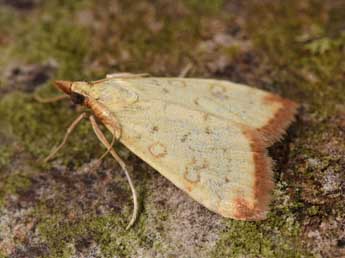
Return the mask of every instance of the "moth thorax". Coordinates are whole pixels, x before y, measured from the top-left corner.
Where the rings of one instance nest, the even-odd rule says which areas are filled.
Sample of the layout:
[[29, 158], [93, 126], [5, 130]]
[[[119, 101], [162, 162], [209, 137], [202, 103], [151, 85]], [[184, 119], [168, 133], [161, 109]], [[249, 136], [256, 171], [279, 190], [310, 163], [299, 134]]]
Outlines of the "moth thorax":
[[114, 87], [115, 86], [110, 87], [106, 87], [101, 91], [100, 92], [100, 96], [99, 96], [102, 101], [111, 104], [109, 105], [123, 106], [127, 106], [138, 101], [138, 96], [135, 92], [130, 89], [120, 86], [122, 85], [117, 85]]

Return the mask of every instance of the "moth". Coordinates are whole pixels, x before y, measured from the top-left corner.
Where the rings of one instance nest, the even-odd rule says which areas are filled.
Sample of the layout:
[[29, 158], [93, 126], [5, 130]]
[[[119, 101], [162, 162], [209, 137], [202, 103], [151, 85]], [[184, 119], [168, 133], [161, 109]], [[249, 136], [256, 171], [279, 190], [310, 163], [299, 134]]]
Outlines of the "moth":
[[[102, 80], [87, 82], [56, 81], [54, 85], [71, 97], [73, 101], [91, 109], [94, 115], [90, 119], [97, 136], [117, 160], [125, 171], [125, 165], [112, 147], [114, 140], [118, 140], [135, 154], [195, 200], [210, 210], [225, 217], [241, 220], [261, 220], [266, 218], [273, 184], [272, 175], [272, 159], [268, 157], [266, 148], [281, 138], [287, 128], [294, 119], [299, 104], [268, 92], [240, 84], [213, 79], [171, 78], [158, 78], [132, 74], [113, 74]], [[107, 140], [97, 126], [96, 119], [104, 124], [114, 137], [111, 145]], [[133, 215], [129, 226], [134, 223], [137, 211], [136, 196], [135, 190], [128, 174], [126, 174], [130, 182], [135, 202]], [[82, 114], [72, 125], [70, 129], [86, 116]]]

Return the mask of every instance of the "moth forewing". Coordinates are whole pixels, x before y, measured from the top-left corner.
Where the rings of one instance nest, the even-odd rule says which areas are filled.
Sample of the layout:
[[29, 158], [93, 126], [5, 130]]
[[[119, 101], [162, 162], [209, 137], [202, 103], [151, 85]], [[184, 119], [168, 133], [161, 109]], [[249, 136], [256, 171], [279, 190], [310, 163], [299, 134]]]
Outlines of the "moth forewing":
[[265, 91], [239, 84], [225, 81], [209, 79], [177, 78], [162, 78], [148, 77], [142, 78], [134, 77], [130, 78], [126, 77], [122, 78], [117, 77], [97, 84], [102, 92], [114, 90], [114, 87], [107, 87], [110, 85], [118, 85], [140, 96], [141, 100], [158, 99], [172, 103], [176, 103], [208, 113], [238, 122], [257, 129], [262, 136], [267, 146], [269, 146], [281, 137], [287, 127], [294, 118], [298, 106], [296, 103]]
[[267, 155], [265, 147], [271, 144], [283, 134], [285, 129], [292, 121], [297, 108], [296, 104], [267, 92], [228, 82], [213, 80], [170, 78], [160, 78], [129, 76], [119, 76], [89, 83], [80, 82], [72, 84], [71, 91], [82, 95], [94, 104], [89, 106], [110, 131], [114, 132], [116, 124], [120, 126], [122, 131], [120, 141], [133, 152], [197, 201], [209, 209], [226, 217], [244, 220], [258, 220], [266, 217], [271, 191], [273, 186], [272, 179], [271, 159]]

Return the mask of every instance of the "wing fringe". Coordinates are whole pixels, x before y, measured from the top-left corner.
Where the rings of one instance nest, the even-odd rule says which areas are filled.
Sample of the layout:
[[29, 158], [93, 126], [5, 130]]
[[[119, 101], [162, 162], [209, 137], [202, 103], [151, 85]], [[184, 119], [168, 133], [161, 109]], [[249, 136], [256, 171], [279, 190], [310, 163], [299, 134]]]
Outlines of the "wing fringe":
[[267, 154], [265, 143], [261, 135], [255, 130], [246, 126], [243, 126], [243, 131], [250, 143], [253, 155], [253, 159], [255, 164], [254, 184], [253, 188], [254, 196], [254, 202], [249, 202], [241, 197], [235, 198], [235, 203], [236, 211], [234, 215], [235, 219], [242, 220], [252, 220], [250, 221], [262, 220], [266, 218], [266, 215], [269, 209], [268, 207], [271, 200], [271, 193], [273, 189], [274, 185], [272, 178], [272, 160]]
[[263, 137], [264, 140], [267, 148], [277, 141], [281, 139], [289, 125], [295, 120], [295, 116], [297, 112], [299, 105], [292, 101], [273, 94], [269, 94], [264, 100], [267, 104], [279, 103], [280, 107], [273, 117], [268, 121], [266, 125], [262, 127], [257, 130]]

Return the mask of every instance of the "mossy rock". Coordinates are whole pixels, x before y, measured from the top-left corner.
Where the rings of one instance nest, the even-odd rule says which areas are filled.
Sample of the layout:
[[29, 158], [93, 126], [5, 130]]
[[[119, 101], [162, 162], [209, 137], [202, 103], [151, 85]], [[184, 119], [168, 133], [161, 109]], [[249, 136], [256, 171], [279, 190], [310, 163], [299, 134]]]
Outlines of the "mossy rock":
[[[249, 1], [244, 4], [240, 1], [110, 1], [18, 0], [0, 2], [0, 138], [0, 257], [301, 257], [345, 257], [345, 246], [342, 226], [345, 222], [344, 184], [345, 180], [345, 110], [344, 57], [345, 35], [342, 31], [345, 6], [334, 1]], [[54, 96], [59, 93], [51, 86], [54, 79], [93, 80], [114, 72], [144, 72], [159, 76], [177, 76], [188, 66], [192, 67], [187, 76], [220, 78], [247, 84], [279, 94], [302, 104], [297, 119], [283, 139], [268, 150], [276, 162], [274, 172], [276, 186], [268, 219], [260, 222], [242, 222], [222, 218], [210, 212], [191, 199], [121, 145], [116, 146], [130, 168], [140, 199], [140, 218], [130, 230], [124, 230], [132, 210], [130, 190], [116, 162], [106, 158], [98, 168], [95, 161], [104, 151], [87, 123], [80, 124], [64, 148], [50, 164], [41, 161], [62, 138], [67, 127], [81, 110], [69, 102], [43, 104], [36, 101], [33, 95]]]

